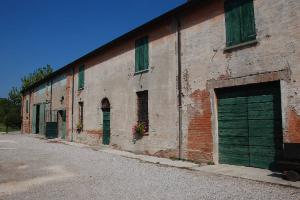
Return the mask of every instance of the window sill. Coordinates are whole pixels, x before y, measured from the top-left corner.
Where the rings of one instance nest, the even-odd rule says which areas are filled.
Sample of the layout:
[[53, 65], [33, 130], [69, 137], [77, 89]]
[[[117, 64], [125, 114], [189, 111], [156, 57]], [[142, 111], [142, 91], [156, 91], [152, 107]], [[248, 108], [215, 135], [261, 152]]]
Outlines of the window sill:
[[134, 73], [134, 75], [142, 74], [145, 73], [149, 72], [149, 69], [144, 69], [146, 70], [139, 71]]
[[256, 39], [251, 41], [246, 42], [231, 46], [225, 48], [224, 51], [225, 52], [229, 52], [239, 49], [245, 48], [249, 46], [253, 46], [257, 44], [258, 42]]
[[84, 90], [84, 88], [78, 88], [78, 91], [80, 91]]

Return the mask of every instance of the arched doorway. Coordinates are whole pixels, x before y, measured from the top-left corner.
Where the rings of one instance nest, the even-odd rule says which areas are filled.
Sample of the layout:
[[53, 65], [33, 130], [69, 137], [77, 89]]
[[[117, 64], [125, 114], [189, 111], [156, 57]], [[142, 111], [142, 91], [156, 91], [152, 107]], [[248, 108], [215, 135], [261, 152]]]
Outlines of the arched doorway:
[[110, 141], [110, 104], [108, 99], [107, 98], [103, 98], [101, 102], [101, 107], [103, 114], [103, 132], [102, 143], [105, 145], [109, 145]]

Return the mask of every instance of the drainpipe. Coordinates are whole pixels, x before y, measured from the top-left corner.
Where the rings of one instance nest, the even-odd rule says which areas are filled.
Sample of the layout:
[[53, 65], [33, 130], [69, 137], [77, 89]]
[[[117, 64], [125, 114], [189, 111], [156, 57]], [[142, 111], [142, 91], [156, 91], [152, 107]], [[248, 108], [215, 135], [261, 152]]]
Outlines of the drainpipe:
[[53, 84], [53, 80], [51, 78], [51, 82], [50, 85], [51, 83], [50, 97], [50, 120], [52, 123], [52, 97], [53, 93], [52, 88]]
[[29, 90], [29, 132], [32, 133], [32, 125], [31, 122], [32, 124], [31, 113], [31, 98], [32, 92], [33, 91]]
[[74, 67], [72, 67], [72, 108], [71, 113], [72, 111], [71, 116], [72, 120], [70, 121], [72, 121], [71, 125], [72, 129], [71, 138], [71, 142], [73, 142], [73, 138], [74, 126], [73, 128], [74, 124], [73, 126], [74, 115], [73, 117], [74, 113], [74, 72], [75, 74], [74, 69]]
[[178, 74], [178, 78], [177, 82], [178, 86], [178, 114], [179, 120], [178, 118], [179, 124], [179, 131], [178, 129], [179, 137], [179, 141], [178, 139], [179, 145], [178, 143], [179, 151], [179, 156], [178, 154], [179, 159], [182, 159], [182, 143], [183, 139], [182, 128], [182, 83], [181, 73], [182, 69], [181, 62], [181, 28], [180, 17], [178, 16], [176, 16], [177, 32], [177, 52]]

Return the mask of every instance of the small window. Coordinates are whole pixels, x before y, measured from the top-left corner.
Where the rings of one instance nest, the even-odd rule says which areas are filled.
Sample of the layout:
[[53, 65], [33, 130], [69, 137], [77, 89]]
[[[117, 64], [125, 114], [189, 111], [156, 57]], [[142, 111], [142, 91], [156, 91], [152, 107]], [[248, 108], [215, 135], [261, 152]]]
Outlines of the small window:
[[84, 89], [84, 65], [83, 65], [79, 67], [78, 80], [78, 90], [80, 90]]
[[224, 4], [225, 10], [226, 32], [226, 46], [228, 47], [254, 40], [256, 39], [256, 33], [255, 22], [254, 9], [253, 0], [225, 0], [225, 6]]
[[144, 123], [146, 126], [146, 131], [148, 131], [149, 120], [148, 117], [148, 91], [140, 91], [142, 92], [137, 92], [137, 96], [138, 110], [138, 122], [140, 123]]
[[79, 102], [78, 105], [79, 103], [79, 124], [82, 131], [83, 129], [83, 106], [84, 106], [83, 102]]
[[26, 100], [26, 113], [29, 113], [29, 102], [30, 101]]
[[148, 37], [144, 37], [136, 41], [135, 44], [135, 72], [139, 72], [147, 70], [149, 65], [149, 60], [148, 43]]

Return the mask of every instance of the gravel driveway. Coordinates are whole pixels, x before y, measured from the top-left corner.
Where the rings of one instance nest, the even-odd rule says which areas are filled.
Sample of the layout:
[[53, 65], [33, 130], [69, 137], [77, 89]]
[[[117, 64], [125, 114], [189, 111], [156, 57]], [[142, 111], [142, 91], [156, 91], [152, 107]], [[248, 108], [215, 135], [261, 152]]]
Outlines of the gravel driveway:
[[48, 141], [22, 135], [0, 135], [0, 200], [46, 200], [50, 199], [79, 200], [99, 199], [104, 200], [114, 199], [119, 200], [132, 200], [136, 199], [147, 200], [160, 199], [164, 200], [207, 199], [260, 199], [264, 200], [271, 199], [273, 200], [278, 199], [300, 200], [300, 190], [293, 188], [256, 182], [254, 181], [215, 175], [187, 170], [161, 166], [102, 152], [97, 151], [87, 148], [83, 148], [55, 143], [49, 143]]

